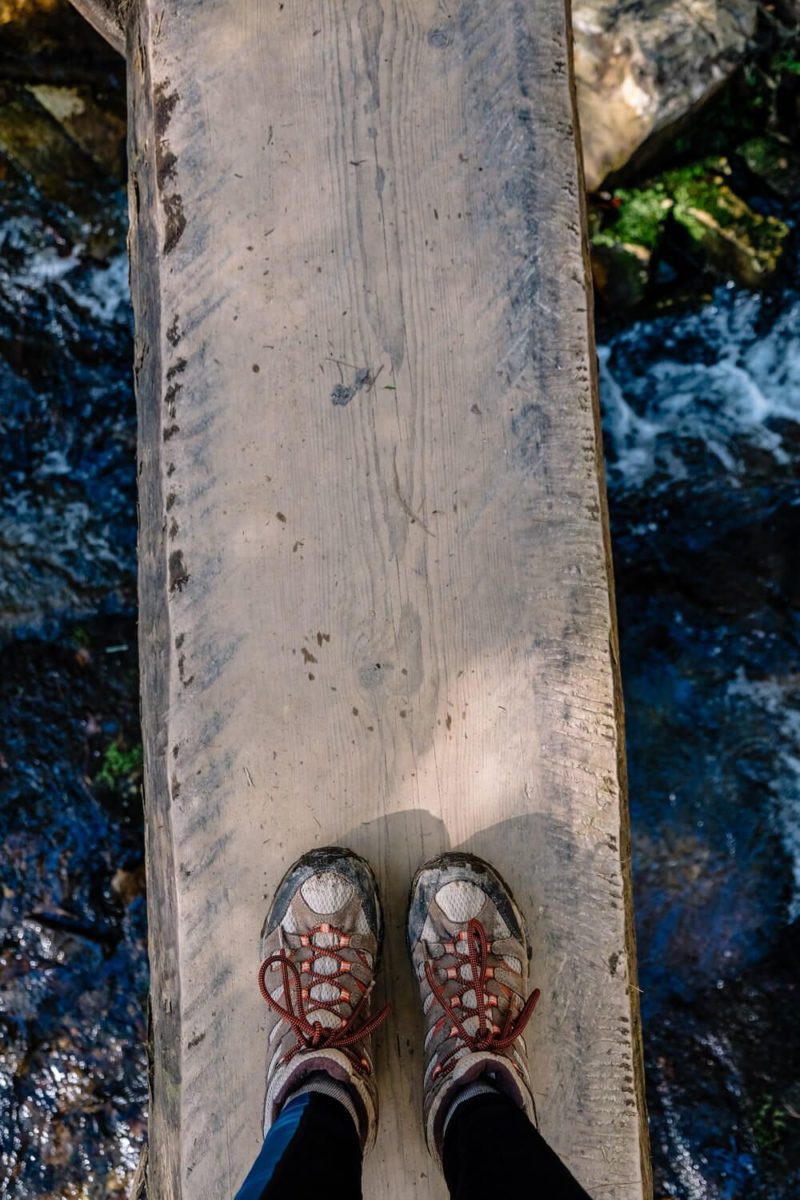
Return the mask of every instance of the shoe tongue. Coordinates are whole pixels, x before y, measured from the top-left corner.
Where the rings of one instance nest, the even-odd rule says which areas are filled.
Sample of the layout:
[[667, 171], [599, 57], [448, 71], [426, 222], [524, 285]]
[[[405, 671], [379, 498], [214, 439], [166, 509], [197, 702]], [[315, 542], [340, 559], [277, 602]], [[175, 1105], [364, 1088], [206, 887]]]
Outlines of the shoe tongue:
[[475, 1037], [478, 1033], [480, 1026], [480, 1020], [478, 1016], [471, 1017], [468, 1017], [464, 1022], [464, 1028], [470, 1037]]

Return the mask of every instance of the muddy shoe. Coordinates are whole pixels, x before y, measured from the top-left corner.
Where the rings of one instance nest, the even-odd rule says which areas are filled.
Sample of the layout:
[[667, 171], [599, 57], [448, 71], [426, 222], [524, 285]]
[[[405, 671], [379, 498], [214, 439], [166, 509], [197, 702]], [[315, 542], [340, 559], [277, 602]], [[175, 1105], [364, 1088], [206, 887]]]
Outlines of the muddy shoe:
[[369, 865], [353, 852], [336, 846], [309, 852], [290, 868], [277, 889], [262, 935], [262, 961], [258, 983], [269, 1009], [267, 1071], [264, 1132], [271, 1126], [287, 1097], [308, 1089], [338, 1096], [356, 1119], [365, 1151], [374, 1143], [377, 1125], [377, 1091], [370, 1051], [370, 1036], [388, 1015], [388, 1007], [370, 1018], [370, 999], [382, 938], [382, 918], [375, 879]]
[[420, 988], [425, 1028], [424, 1118], [427, 1143], [432, 1155], [440, 1162], [445, 1122], [455, 1096], [480, 1082], [508, 1095], [531, 1119], [535, 1118], [523, 1032], [539, 997], [538, 989], [527, 1000], [528, 946], [522, 917], [507, 886], [491, 866], [475, 856], [449, 852], [427, 863], [417, 874], [412, 885], [408, 921], [409, 948]]

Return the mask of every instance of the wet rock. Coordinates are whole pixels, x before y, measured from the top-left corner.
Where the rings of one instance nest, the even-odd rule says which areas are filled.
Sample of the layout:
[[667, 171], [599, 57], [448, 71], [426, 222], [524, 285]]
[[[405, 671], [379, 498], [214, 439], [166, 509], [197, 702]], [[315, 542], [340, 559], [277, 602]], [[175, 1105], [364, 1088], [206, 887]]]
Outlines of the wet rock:
[[[0, 1039], [3, 1073], [12, 1085], [0, 1090], [0, 1124], [6, 1132], [0, 1190], [11, 1197], [84, 1197], [89, 1200], [126, 1193], [144, 1136], [147, 1086], [145, 910], [141, 887], [142, 805], [89, 784], [104, 761], [104, 744], [135, 745], [139, 733], [134, 619], [89, 619], [60, 643], [37, 638], [0, 647], [0, 700], [5, 718], [2, 736], [8, 769], [0, 774], [0, 857], [4, 885], [0, 902]], [[75, 661], [75, 643], [91, 646], [92, 658], [82, 666]]]
[[111, 890], [124, 907], [128, 907], [134, 900], [145, 894], [146, 880], [144, 863], [129, 869], [121, 868], [116, 871], [111, 882]]
[[36, 100], [94, 162], [106, 173], [124, 184], [126, 170], [125, 145], [127, 126], [124, 114], [98, 103], [93, 89], [88, 86], [67, 87], [44, 83], [28, 85], [28, 90]]
[[640, 0], [612, 5], [603, 0], [578, 0], [572, 9], [575, 38], [575, 67], [586, 179], [589, 190], [596, 190], [608, 175], [624, 166], [645, 142], [651, 150], [668, 138], [677, 125], [706, 102], [742, 62], [756, 27], [757, 5], [754, 0]]
[[651, 250], [643, 245], [623, 242], [609, 244], [597, 243], [592, 250], [592, 271], [595, 290], [609, 308], [625, 310], [636, 307], [644, 300], [650, 280]]
[[787, 21], [794, 23], [800, 22], [800, 0], [778, 0], [777, 5], [778, 10]]
[[[100, 261], [106, 260], [115, 247], [124, 244], [125, 213], [116, 187], [87, 152], [82, 149], [27, 87], [3, 82], [0, 86], [0, 154], [38, 190], [44, 198], [58, 206], [59, 224], [69, 240], [83, 245], [86, 253]], [[54, 104], [52, 88], [48, 95], [50, 103]]]
[[0, 149], [49, 199], [69, 202], [79, 198], [85, 187], [82, 182], [88, 172], [92, 174], [92, 167], [59, 125], [42, 107], [26, 88], [5, 82], [0, 89]]

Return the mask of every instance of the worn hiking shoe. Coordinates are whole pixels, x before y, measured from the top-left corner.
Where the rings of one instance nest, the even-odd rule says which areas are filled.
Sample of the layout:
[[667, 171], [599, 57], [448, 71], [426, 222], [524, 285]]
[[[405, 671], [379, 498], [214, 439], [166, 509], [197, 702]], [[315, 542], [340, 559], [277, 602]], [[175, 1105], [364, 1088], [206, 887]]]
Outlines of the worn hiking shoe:
[[278, 887], [262, 933], [262, 964], [258, 975], [260, 989], [269, 1009], [267, 1086], [263, 1132], [270, 1128], [287, 1096], [317, 1080], [328, 1078], [347, 1090], [343, 1098], [357, 1119], [364, 1151], [374, 1143], [377, 1126], [377, 1091], [370, 1051], [370, 1036], [388, 1015], [388, 1007], [370, 1018], [370, 1000], [382, 939], [382, 917], [375, 879], [369, 865], [355, 853], [337, 846], [307, 852], [289, 870]]
[[506, 1094], [534, 1121], [535, 1117], [523, 1032], [540, 994], [537, 989], [526, 1001], [529, 951], [523, 919], [506, 884], [489, 864], [472, 855], [452, 852], [433, 859], [418, 871], [411, 888], [407, 933], [410, 953], [420, 987], [425, 1028], [424, 1120], [428, 1148], [439, 1163], [447, 1113], [459, 1091], [480, 1081]]

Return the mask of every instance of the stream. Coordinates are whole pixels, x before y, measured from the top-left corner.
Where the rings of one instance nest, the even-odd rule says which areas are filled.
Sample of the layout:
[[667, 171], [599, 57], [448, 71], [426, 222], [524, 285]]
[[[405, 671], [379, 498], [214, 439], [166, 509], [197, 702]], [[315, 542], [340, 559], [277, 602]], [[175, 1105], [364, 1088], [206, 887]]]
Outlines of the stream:
[[636, 322], [600, 346], [599, 358], [626, 712], [638, 952], [656, 1194], [704, 1200], [740, 1197], [788, 1198], [800, 1192], [800, 1030], [797, 1019], [800, 936], [800, 654], [798, 527], [800, 444], [800, 295], [786, 286], [767, 296], [721, 287], [710, 302], [692, 312]]

